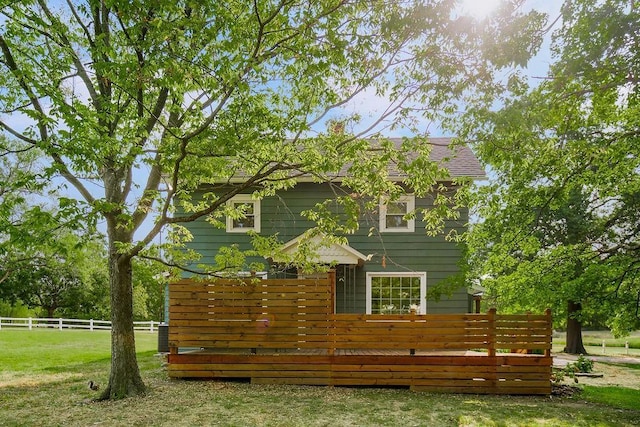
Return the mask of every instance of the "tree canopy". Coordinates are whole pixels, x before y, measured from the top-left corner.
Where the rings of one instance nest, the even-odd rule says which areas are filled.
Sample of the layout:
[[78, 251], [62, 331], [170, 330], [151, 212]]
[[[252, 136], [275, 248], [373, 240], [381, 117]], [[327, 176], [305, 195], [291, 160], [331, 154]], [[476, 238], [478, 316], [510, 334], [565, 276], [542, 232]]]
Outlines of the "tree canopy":
[[[238, 193], [251, 192], [258, 198], [295, 185], [295, 178], [304, 173], [320, 181], [347, 167], [350, 177], [343, 182], [351, 194], [399, 196], [403, 187], [386, 179], [386, 165], [391, 161], [410, 175], [408, 183], [419, 192], [429, 191], [444, 172], [429, 165], [424, 123], [457, 112], [460, 100], [478, 89], [496, 91], [492, 72], [526, 58], [539, 41], [535, 34], [544, 18], [539, 14], [523, 15], [508, 7], [501, 16], [482, 25], [455, 14], [453, 0], [429, 1], [267, 0], [263, 1], [73, 0], [62, 1], [26, 0], [2, 7], [3, 24], [0, 34], [0, 129], [24, 145], [40, 149], [48, 159], [47, 174], [65, 179], [75, 193], [64, 202], [86, 212], [87, 218], [104, 218], [109, 242], [112, 331], [112, 370], [103, 398], [116, 398], [141, 393], [145, 389], [137, 367], [132, 322], [132, 259], [137, 256], [157, 257], [151, 244], [164, 226], [174, 226], [174, 236], [186, 235], [177, 225], [205, 217], [216, 226], [230, 212], [226, 202]], [[407, 129], [422, 137], [407, 140], [401, 151], [383, 142], [373, 149], [365, 138], [385, 129]], [[211, 192], [196, 200], [191, 196], [195, 190], [212, 183], [230, 184], [223, 194]], [[340, 199], [353, 216], [359, 211], [346, 194]], [[330, 122], [338, 120], [345, 129], [343, 133], [330, 132]], [[381, 104], [370, 113], [360, 114], [362, 105]], [[344, 232], [350, 225], [326, 221]], [[175, 206], [181, 207], [181, 215], [172, 213]], [[408, 160], [406, 152], [421, 154]]]
[[602, 319], [618, 335], [640, 327], [640, 214], [640, 51], [640, 14], [636, 4], [625, 1], [572, 0], [562, 6], [561, 26], [554, 31], [552, 49], [554, 61], [547, 76], [531, 88], [524, 79], [513, 79], [511, 89], [501, 100], [503, 107], [497, 111], [479, 106], [469, 116], [471, 138], [480, 157], [491, 170], [491, 184], [481, 189], [477, 203], [481, 221], [473, 230], [470, 250], [475, 277], [487, 286], [501, 308], [528, 309], [552, 307], [560, 326], [568, 327], [567, 352], [584, 353], [579, 329], [583, 322]]
[[60, 199], [48, 181], [42, 178], [46, 175], [43, 169], [41, 152], [7, 139], [0, 135], [0, 145], [3, 154], [0, 158], [0, 286], [7, 287], [6, 281], [10, 279], [12, 275], [32, 271], [35, 265], [42, 265], [45, 261], [44, 248], [48, 248], [49, 252], [62, 251], [64, 244], [58, 240], [61, 230], [83, 229], [88, 230], [92, 226], [76, 210], [65, 205], [64, 200], [58, 207], [53, 202]]

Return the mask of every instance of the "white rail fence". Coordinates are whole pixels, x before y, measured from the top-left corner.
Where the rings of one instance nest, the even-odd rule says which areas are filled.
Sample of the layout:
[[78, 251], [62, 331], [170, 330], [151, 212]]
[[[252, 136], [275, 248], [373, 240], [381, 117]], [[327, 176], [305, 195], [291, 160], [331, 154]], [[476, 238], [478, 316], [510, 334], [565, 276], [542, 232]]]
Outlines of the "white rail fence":
[[[3, 328], [27, 328], [31, 330], [35, 328], [72, 329], [105, 330], [111, 330], [111, 322], [103, 320], [85, 319], [44, 318], [24, 318], [0, 317], [0, 330]], [[146, 330], [150, 332], [156, 332], [160, 323], [156, 321], [134, 321], [134, 330]]]

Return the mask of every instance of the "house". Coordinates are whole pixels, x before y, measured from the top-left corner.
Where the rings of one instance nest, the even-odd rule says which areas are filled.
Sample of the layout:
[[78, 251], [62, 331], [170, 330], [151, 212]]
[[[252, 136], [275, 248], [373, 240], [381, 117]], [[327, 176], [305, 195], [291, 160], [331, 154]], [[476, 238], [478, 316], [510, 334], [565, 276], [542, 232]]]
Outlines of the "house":
[[[443, 280], [458, 272], [461, 255], [460, 247], [454, 242], [446, 239], [444, 235], [428, 236], [425, 232], [425, 225], [419, 218], [409, 220], [403, 216], [415, 208], [430, 207], [431, 198], [417, 198], [410, 194], [392, 203], [381, 203], [378, 210], [362, 216], [359, 231], [347, 236], [347, 243], [324, 244], [321, 236], [315, 236], [317, 262], [334, 265], [336, 273], [334, 313], [401, 314], [414, 310], [419, 314], [463, 313], [471, 311], [471, 298], [465, 287], [437, 300], [427, 298], [427, 290]], [[245, 205], [245, 217], [240, 219], [226, 218], [226, 229], [217, 228], [202, 220], [187, 225], [193, 236], [189, 246], [203, 255], [202, 263], [212, 263], [219, 248], [236, 244], [241, 249], [250, 249], [249, 230], [264, 235], [278, 234], [278, 238], [285, 243], [282, 249], [283, 254], [292, 254], [298, 249], [303, 235], [313, 224], [302, 216], [301, 212], [312, 207], [316, 203], [333, 197], [331, 186], [300, 179], [295, 187], [272, 197], [256, 200], [248, 194], [237, 195], [228, 203]], [[448, 147], [450, 138], [433, 138], [432, 160], [446, 164], [452, 178], [465, 177], [478, 180], [484, 178], [484, 170], [469, 148], [459, 146], [453, 154]], [[264, 260], [259, 258], [249, 260], [265, 264], [265, 272], [257, 272], [261, 277], [284, 278], [302, 274], [294, 269], [277, 268], [281, 261], [277, 257]], [[468, 211], [461, 211], [459, 219], [447, 222], [447, 227], [462, 232], [468, 221]], [[390, 169], [390, 179], [401, 181], [405, 177]]]
[[[190, 246], [205, 255], [204, 262], [212, 263], [219, 248], [235, 245], [250, 249], [249, 229], [264, 236], [277, 233], [283, 243], [270, 259], [252, 259], [267, 264], [264, 272], [241, 272], [246, 278], [181, 279], [169, 284], [168, 373], [171, 378], [245, 378], [256, 384], [285, 384], [347, 386], [406, 386], [416, 391], [499, 394], [551, 394], [552, 317], [549, 309], [542, 315], [497, 314], [494, 308], [485, 313], [470, 313], [473, 299], [464, 288], [438, 301], [426, 298], [427, 290], [457, 272], [462, 251], [444, 236], [428, 237], [420, 220], [411, 220], [403, 214], [416, 207], [429, 207], [430, 198], [403, 197], [395, 203], [383, 203], [360, 219], [360, 229], [345, 240], [328, 239], [320, 233], [307, 239], [305, 232], [313, 225], [300, 214], [318, 201], [333, 200], [331, 186], [300, 179], [293, 188], [258, 201], [243, 193], [228, 201], [245, 209], [243, 218], [227, 217], [218, 229], [203, 220], [189, 224], [194, 239]], [[449, 139], [436, 139], [431, 156], [449, 167], [451, 177], [481, 178], [484, 172], [470, 150], [461, 147], [453, 158], [447, 147]], [[282, 263], [308, 243], [315, 244], [315, 261], [332, 265], [335, 272], [310, 276]], [[448, 230], [463, 230], [469, 214], [462, 210], [458, 219], [447, 223]], [[507, 352], [526, 349], [528, 354]], [[391, 171], [392, 179], [402, 179]]]

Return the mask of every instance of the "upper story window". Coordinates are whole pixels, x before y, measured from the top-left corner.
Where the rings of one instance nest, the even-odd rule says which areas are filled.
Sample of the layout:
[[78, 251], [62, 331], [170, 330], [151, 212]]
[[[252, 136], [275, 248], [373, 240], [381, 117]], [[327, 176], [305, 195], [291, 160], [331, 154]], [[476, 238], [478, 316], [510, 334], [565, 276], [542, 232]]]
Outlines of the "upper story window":
[[228, 202], [237, 214], [229, 217], [229, 214], [226, 219], [226, 232], [232, 232], [244, 233], [251, 231], [260, 232], [260, 200], [256, 200], [251, 197], [251, 195], [236, 195]]
[[380, 232], [415, 232], [415, 220], [412, 218], [407, 218], [407, 214], [411, 213], [415, 208], [415, 199], [414, 195], [407, 195], [399, 197], [396, 201], [382, 201], [380, 205]]

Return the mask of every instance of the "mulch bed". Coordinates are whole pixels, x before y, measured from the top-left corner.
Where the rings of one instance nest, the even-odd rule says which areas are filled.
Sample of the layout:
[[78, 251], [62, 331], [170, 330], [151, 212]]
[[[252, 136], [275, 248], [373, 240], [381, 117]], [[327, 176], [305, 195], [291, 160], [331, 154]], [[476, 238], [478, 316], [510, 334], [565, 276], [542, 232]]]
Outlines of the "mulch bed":
[[581, 392], [580, 388], [576, 386], [563, 384], [557, 385], [554, 384], [552, 387], [552, 391], [551, 395], [558, 397], [570, 397]]

